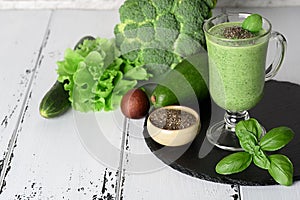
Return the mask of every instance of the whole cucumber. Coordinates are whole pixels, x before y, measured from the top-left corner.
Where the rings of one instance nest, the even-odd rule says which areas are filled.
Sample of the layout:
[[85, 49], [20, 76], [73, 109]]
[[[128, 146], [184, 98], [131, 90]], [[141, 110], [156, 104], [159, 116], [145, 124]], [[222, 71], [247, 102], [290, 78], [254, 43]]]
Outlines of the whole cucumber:
[[[71, 104], [69, 100], [69, 95], [68, 90], [67, 92], [64, 88], [65, 81], [64, 83], [57, 81], [55, 83], [45, 95], [40, 103], [39, 110], [41, 116], [45, 118], [53, 118], [63, 114], [64, 113], [71, 107]], [[82, 43], [86, 40], [94, 40], [95, 38], [91, 36], [85, 36], [78, 41], [74, 48], [75, 49], [79, 48]]]
[[47, 93], [46, 93], [41, 102], [39, 108], [40, 115], [45, 118], [52, 118], [60, 115], [64, 113], [68, 110], [71, 105], [70, 101], [68, 100], [69, 96], [68, 92], [64, 90], [64, 84], [57, 81], [55, 83]]
[[150, 99], [155, 108], [166, 106], [169, 105], [180, 104], [184, 104], [190, 100], [195, 96], [200, 102], [206, 99], [209, 95], [208, 88], [206, 82], [207, 82], [208, 66], [207, 57], [206, 52], [202, 54], [195, 55], [187, 59], [186, 59], [180, 63], [172, 70], [161, 78], [162, 80], [156, 87], [153, 91]]

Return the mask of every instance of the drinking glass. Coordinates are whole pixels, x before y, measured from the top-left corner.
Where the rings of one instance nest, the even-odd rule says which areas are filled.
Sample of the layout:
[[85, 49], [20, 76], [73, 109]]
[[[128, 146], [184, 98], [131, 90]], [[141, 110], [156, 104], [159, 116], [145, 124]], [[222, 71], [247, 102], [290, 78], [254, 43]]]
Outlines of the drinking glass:
[[[212, 99], [217, 105], [226, 110], [223, 121], [211, 125], [207, 132], [207, 139], [216, 146], [222, 149], [233, 151], [237, 151], [242, 150], [235, 133], [235, 127], [238, 122], [249, 119], [249, 115], [248, 110], [254, 107], [262, 98], [265, 81], [270, 79], [276, 75], [283, 61], [286, 49], [286, 40], [282, 34], [271, 30], [271, 23], [266, 19], [262, 17], [262, 30], [252, 37], [243, 39], [231, 39], [222, 37], [224, 27], [241, 26], [244, 19], [248, 17], [251, 13], [228, 13], [213, 17], [206, 21], [203, 27], [207, 43], [207, 47], [209, 63], [209, 89]], [[276, 49], [274, 58], [271, 64], [266, 69], [266, 60], [269, 41], [276, 41]]]

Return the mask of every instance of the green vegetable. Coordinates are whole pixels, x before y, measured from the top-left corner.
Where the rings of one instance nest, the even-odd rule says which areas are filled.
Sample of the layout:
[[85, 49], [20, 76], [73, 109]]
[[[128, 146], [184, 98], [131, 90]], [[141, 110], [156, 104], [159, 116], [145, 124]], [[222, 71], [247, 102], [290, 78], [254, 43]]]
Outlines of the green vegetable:
[[287, 186], [292, 185], [293, 175], [293, 166], [290, 160], [286, 156], [278, 154], [274, 154], [276, 155], [270, 155], [269, 157], [271, 164], [269, 169], [268, 170], [272, 177], [279, 183]]
[[292, 140], [294, 135], [292, 130], [290, 128], [286, 127], [277, 127], [279, 128], [275, 128], [269, 131], [269, 133], [262, 138], [260, 142], [260, 147], [261, 145], [262, 150], [269, 151], [275, 151], [282, 148]]
[[162, 79], [153, 91], [151, 97], [151, 101], [155, 107], [161, 107], [169, 105], [177, 104], [189, 101], [192, 97], [196, 96], [199, 101], [203, 100], [209, 96], [208, 89], [205, 80], [207, 73], [207, 57], [203, 54], [198, 54], [191, 57], [187, 60], [184, 60], [180, 63], [172, 70], [169, 71], [166, 75], [161, 78]]
[[247, 168], [250, 164], [252, 160], [257, 167], [267, 170], [269, 173], [277, 183], [288, 186], [293, 184], [293, 166], [290, 160], [286, 156], [279, 154], [269, 155], [264, 151], [275, 151], [280, 149], [290, 142], [294, 135], [293, 131], [287, 127], [281, 127], [275, 128], [266, 133], [263, 137], [261, 137], [262, 131], [261, 125], [253, 118], [248, 120], [239, 122], [236, 127], [236, 134], [239, 139], [240, 144], [244, 151], [245, 152], [241, 152], [235, 153], [223, 158], [216, 166], [216, 172], [224, 175], [236, 173], [240, 172]]
[[258, 14], [252, 14], [246, 18], [243, 22], [242, 24], [242, 28], [249, 31], [253, 33], [259, 32], [262, 28], [262, 17]]
[[249, 119], [248, 121], [242, 121], [236, 125], [236, 134], [239, 139], [240, 144], [243, 149], [248, 152], [253, 153], [254, 153], [255, 147], [256, 146], [258, 142], [258, 137], [259, 139], [262, 131], [262, 130], [257, 121], [253, 119]]
[[108, 111], [113, 110], [119, 106], [122, 96], [136, 85], [138, 80], [147, 80], [151, 75], [141, 66], [135, 63], [129, 63], [125, 60], [119, 57], [120, 53], [115, 44], [115, 40], [113, 39], [96, 38], [95, 40], [86, 39], [74, 50], [68, 48], [65, 52], [64, 60], [57, 62], [58, 67], [57, 71], [58, 75], [58, 81], [63, 82], [67, 81], [68, 83], [63, 86], [69, 93], [69, 99], [74, 109], [82, 112], [95, 111], [99, 111], [103, 110]]
[[253, 156], [253, 163], [257, 166], [263, 169], [269, 169], [270, 165], [270, 161], [268, 157], [264, 151], [258, 146], [256, 146], [254, 153], [255, 156]]
[[121, 23], [116, 25], [114, 31], [116, 39], [116, 43], [121, 52], [122, 56], [130, 62], [139, 63], [146, 66], [148, 70], [155, 74], [159, 74], [168, 70], [170, 67], [173, 68], [186, 57], [201, 51], [205, 45], [205, 39], [202, 27], [204, 20], [211, 16], [211, 9], [216, 5], [216, 0], [130, 0], [126, 0], [119, 10]]
[[217, 173], [226, 175], [227, 174], [231, 174], [240, 172], [244, 170], [250, 165], [252, 161], [252, 155], [246, 152], [238, 152], [236, 153], [231, 154], [228, 156], [223, 158], [216, 166], [216, 171]]
[[46, 93], [41, 102], [39, 108], [40, 115], [45, 118], [53, 118], [58, 116], [66, 112], [70, 107], [70, 102], [68, 99], [69, 95], [67, 94], [69, 93], [64, 90], [63, 83], [56, 81], [55, 83], [47, 93]]

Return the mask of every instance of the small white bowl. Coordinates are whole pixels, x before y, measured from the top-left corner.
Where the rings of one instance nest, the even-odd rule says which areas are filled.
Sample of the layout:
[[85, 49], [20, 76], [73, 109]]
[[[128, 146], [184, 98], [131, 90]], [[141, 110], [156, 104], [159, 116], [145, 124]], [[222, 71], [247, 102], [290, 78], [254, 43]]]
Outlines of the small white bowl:
[[[197, 112], [194, 110], [188, 107], [182, 106], [167, 106], [160, 108], [153, 111], [149, 116], [147, 120], [147, 129], [149, 134], [152, 138], [152, 139], [161, 144], [167, 146], [179, 146], [184, 145], [194, 140], [194, 139], [198, 133], [201, 127], [200, 118]], [[171, 109], [184, 111], [191, 114], [195, 117], [195, 123], [185, 128], [181, 129], [172, 130], [160, 128], [156, 126], [151, 122], [150, 118], [152, 115], [162, 109]]]

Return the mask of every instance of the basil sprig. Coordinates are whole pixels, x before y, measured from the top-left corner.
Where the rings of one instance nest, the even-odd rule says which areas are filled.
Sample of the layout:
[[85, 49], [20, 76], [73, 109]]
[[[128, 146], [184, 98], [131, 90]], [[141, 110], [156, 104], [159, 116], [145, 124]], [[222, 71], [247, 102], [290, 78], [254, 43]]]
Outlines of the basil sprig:
[[294, 132], [289, 128], [284, 126], [275, 128], [266, 133], [262, 138], [262, 131], [263, 133], [260, 123], [255, 119], [251, 118], [251, 119], [239, 122], [236, 127], [236, 134], [239, 140], [240, 144], [244, 151], [231, 154], [227, 156], [220, 160], [216, 166], [216, 172], [220, 174], [226, 175], [240, 172], [246, 169], [252, 162], [258, 167], [263, 169], [268, 170], [269, 173], [277, 183], [287, 186], [292, 185], [293, 181], [293, 165], [289, 158], [284, 155], [278, 154], [268, 155], [265, 151], [275, 151], [280, 149], [290, 142], [294, 136]]
[[259, 32], [262, 28], [263, 21], [262, 23], [262, 17], [258, 14], [252, 14], [250, 15], [244, 20], [242, 24], [242, 28], [249, 31], [253, 33]]

